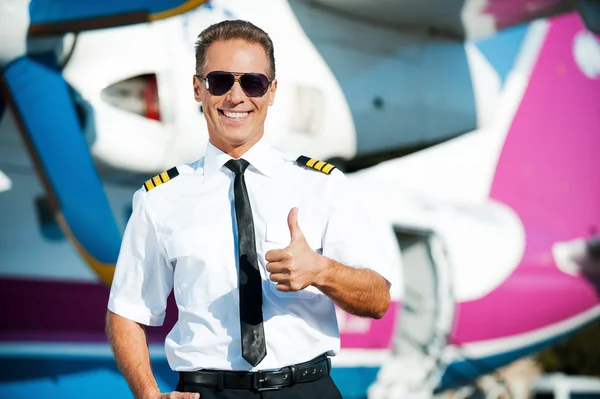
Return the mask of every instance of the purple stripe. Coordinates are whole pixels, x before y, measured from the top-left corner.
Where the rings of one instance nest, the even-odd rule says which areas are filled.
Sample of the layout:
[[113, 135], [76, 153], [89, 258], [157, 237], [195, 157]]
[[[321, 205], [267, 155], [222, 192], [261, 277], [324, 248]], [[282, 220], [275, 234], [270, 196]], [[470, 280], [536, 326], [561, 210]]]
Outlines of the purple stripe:
[[[55, 342], [76, 341], [105, 341], [104, 324], [109, 291], [105, 286], [93, 283], [7, 278], [0, 278], [0, 304], [2, 304], [3, 316], [0, 320], [0, 341], [51, 341]], [[163, 342], [166, 335], [174, 323], [177, 313], [174, 301], [170, 297], [165, 324], [161, 327], [147, 329], [150, 342]]]
[[0, 332], [0, 342], [15, 341], [40, 342], [60, 342], [81, 343], [104, 343], [107, 341], [104, 333], [72, 332], [50, 332], [32, 331], [15, 330], [11, 331], [4, 331]]

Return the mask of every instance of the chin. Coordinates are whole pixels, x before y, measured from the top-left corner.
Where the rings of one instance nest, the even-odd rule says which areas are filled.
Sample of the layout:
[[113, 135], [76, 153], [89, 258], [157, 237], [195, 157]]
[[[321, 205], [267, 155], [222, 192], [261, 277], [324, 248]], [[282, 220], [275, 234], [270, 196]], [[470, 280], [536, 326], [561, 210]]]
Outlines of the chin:
[[241, 126], [240, 128], [234, 129], [227, 129], [221, 137], [228, 142], [232, 144], [242, 144], [253, 140], [258, 135], [253, 133], [248, 133], [249, 127], [245, 127]]

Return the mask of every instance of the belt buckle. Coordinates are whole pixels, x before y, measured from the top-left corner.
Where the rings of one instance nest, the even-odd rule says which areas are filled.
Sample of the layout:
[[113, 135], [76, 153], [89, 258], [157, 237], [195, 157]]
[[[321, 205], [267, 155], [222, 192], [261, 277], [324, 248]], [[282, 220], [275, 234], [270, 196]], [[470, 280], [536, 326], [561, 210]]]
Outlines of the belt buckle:
[[258, 371], [252, 374], [252, 388], [258, 392], [277, 390], [278, 390], [282, 387], [279, 386], [269, 387], [262, 387], [262, 383], [266, 381], [265, 380], [260, 371]]

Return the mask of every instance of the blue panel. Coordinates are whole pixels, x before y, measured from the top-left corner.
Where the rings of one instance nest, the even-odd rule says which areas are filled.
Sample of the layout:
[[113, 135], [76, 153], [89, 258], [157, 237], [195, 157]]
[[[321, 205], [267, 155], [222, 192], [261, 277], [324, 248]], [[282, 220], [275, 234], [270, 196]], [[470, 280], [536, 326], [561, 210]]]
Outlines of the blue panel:
[[[75, 398], [83, 396], [87, 399], [103, 399], [109, 397], [113, 399], [131, 399], [131, 394], [125, 380], [119, 372], [114, 361], [109, 358], [96, 358], [42, 357], [35, 357], [23, 358], [0, 358], [0, 369], [4, 371], [0, 376], [0, 398], [23, 398], [33, 396], [37, 393], [43, 393], [43, 399]], [[332, 369], [332, 377], [339, 388], [344, 399], [366, 399], [367, 388], [375, 381], [378, 368], [357, 367], [353, 368], [340, 367]], [[167, 392], [176, 388], [178, 375], [171, 370], [166, 360], [152, 360], [152, 369], [162, 392]]]
[[75, 0], [32, 0], [30, 4], [30, 18], [32, 24], [51, 23], [63, 21], [114, 15], [138, 11], [146, 11], [152, 14], [174, 8], [186, 2], [186, 0], [138, 0], [116, 1], [97, 1]]
[[[83, 397], [87, 399], [131, 399], [132, 396], [125, 380], [118, 370], [115, 361], [109, 358], [88, 359], [61, 357], [55, 358], [34, 357], [30, 358], [0, 358], [0, 369], [4, 371], [0, 377], [0, 398], [22, 398], [40, 396], [46, 399], [72, 398]], [[177, 386], [177, 374], [171, 371], [166, 360], [152, 362], [153, 370], [160, 389], [164, 392], [172, 390]]]
[[494, 68], [501, 78], [503, 84], [508, 74], [513, 67], [529, 25], [520, 25], [508, 29], [502, 30], [492, 37], [475, 43], [476, 47], [480, 50]]
[[104, 263], [115, 264], [120, 246], [121, 236], [99, 178], [83, 133], [79, 125], [71, 96], [63, 78], [57, 71], [41, 65], [27, 58], [22, 58], [10, 64], [4, 75], [8, 88], [25, 126], [27, 136], [51, 186], [52, 190], [59, 201], [61, 210], [75, 237], [93, 258]]
[[332, 369], [331, 374], [332, 378], [340, 390], [344, 399], [367, 399], [367, 388], [375, 382], [379, 368], [380, 367], [338, 367]]

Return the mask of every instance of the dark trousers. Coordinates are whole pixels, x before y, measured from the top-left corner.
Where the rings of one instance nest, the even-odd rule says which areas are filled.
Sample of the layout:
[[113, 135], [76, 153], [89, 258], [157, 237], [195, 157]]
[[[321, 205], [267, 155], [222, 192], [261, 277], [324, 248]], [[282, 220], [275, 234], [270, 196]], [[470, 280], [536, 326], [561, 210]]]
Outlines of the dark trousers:
[[277, 390], [271, 390], [259, 392], [248, 389], [227, 389], [219, 390], [215, 388], [189, 384], [184, 384], [180, 381], [176, 389], [178, 392], [199, 392], [201, 399], [299, 399], [342, 399], [342, 395], [330, 376], [328, 376], [315, 381], [306, 382], [287, 387], [283, 387]]

